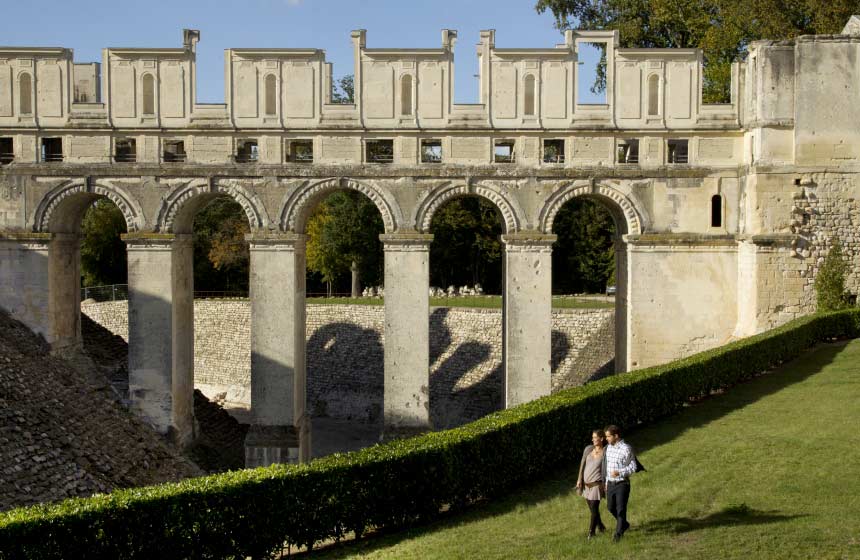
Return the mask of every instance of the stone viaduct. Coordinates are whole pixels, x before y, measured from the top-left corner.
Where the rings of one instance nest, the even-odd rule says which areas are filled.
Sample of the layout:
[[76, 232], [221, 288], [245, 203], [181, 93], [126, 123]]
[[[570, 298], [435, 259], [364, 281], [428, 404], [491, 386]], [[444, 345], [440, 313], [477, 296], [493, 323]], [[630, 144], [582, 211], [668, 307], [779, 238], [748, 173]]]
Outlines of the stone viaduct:
[[[433, 213], [453, 197], [482, 196], [497, 206], [504, 223], [504, 405], [512, 406], [550, 393], [550, 303], [553, 220], [560, 208], [575, 196], [597, 200], [610, 210], [617, 224], [617, 363], [619, 372], [661, 363], [767, 329], [815, 309], [812, 279], [833, 238], [839, 238], [851, 263], [850, 290], [858, 292], [860, 247], [860, 20], [855, 16], [840, 35], [751, 44], [747, 60], [733, 65], [730, 103], [705, 105], [701, 100], [702, 52], [691, 49], [621, 49], [613, 32], [566, 32], [564, 43], [547, 49], [496, 48], [493, 30], [482, 32], [477, 48], [480, 67], [480, 104], [453, 103], [453, 31], [443, 30], [439, 49], [366, 48], [365, 31], [353, 31], [355, 103], [331, 103], [331, 67], [319, 49], [230, 49], [225, 52], [225, 104], [198, 104], [195, 93], [197, 31], [186, 30], [182, 48], [105, 48], [101, 63], [77, 64], [68, 48], [0, 47], [0, 305], [62, 352], [80, 347], [79, 232], [83, 213], [96, 198], [107, 197], [122, 210], [127, 223], [130, 392], [133, 408], [160, 431], [183, 443], [193, 439], [193, 292], [191, 232], [194, 213], [216, 196], [229, 196], [243, 206], [250, 225], [253, 425], [245, 445], [249, 466], [307, 458], [310, 433], [305, 406], [305, 223], [315, 204], [333, 190], [355, 189], [373, 200], [384, 221], [385, 279], [384, 418], [389, 435], [430, 429], [428, 413], [428, 251]], [[579, 98], [580, 53], [585, 43], [601, 43], [607, 56], [605, 102], [589, 105]]]

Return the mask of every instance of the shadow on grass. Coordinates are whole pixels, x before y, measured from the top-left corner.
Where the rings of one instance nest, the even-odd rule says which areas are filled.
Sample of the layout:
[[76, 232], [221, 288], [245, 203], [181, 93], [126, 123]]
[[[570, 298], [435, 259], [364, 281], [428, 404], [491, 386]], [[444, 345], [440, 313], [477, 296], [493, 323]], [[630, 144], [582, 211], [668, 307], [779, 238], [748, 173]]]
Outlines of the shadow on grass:
[[649, 424], [644, 424], [628, 430], [626, 438], [640, 454], [651, 448], [670, 442], [688, 430], [704, 426], [726, 415], [750, 405], [789, 386], [803, 381], [820, 371], [834, 360], [850, 341], [821, 344], [810, 349], [794, 360], [781, 365], [753, 379], [729, 388], [724, 392], [716, 394], [692, 404], [679, 413]]
[[800, 517], [806, 517], [806, 514], [796, 515], [781, 514], [778, 510], [768, 511], [762, 511], [751, 508], [745, 504], [734, 505], [701, 518], [677, 517], [658, 519], [637, 526], [638, 530], [645, 533], [682, 534], [698, 530], [727, 526], [758, 525], [777, 523]]
[[[678, 414], [630, 431], [629, 439], [639, 452], [671, 441], [687, 430], [698, 428], [812, 376], [834, 360], [849, 341], [822, 345], [808, 351], [796, 359], [752, 380], [731, 388], [726, 393], [702, 400]], [[314, 558], [345, 558], [356, 554], [373, 552], [435, 531], [457, 527], [533, 506], [547, 500], [570, 495], [574, 492], [578, 466], [571, 464], [547, 475], [542, 481], [531, 483], [512, 490], [508, 496], [476, 505], [467, 511], [441, 515], [441, 519], [419, 526], [376, 533], [358, 541], [350, 541], [329, 546], [308, 554]], [[707, 528], [731, 525], [751, 525], [776, 523], [803, 516], [782, 514], [777, 511], [758, 511], [743, 505], [730, 507], [702, 518], [677, 517], [656, 520], [637, 526], [637, 530], [650, 533], [662, 532], [680, 534]]]

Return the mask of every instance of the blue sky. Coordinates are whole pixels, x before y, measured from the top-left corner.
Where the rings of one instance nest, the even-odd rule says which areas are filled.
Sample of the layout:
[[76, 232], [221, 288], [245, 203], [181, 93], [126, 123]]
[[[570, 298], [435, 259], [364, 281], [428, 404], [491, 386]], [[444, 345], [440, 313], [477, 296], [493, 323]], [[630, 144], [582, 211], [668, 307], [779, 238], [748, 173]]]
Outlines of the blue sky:
[[328, 62], [333, 62], [335, 77], [352, 73], [351, 29], [367, 28], [367, 47], [440, 47], [440, 29], [457, 29], [458, 37], [455, 53], [455, 101], [463, 103], [477, 101], [477, 61], [475, 49], [481, 29], [496, 29], [496, 46], [501, 47], [550, 47], [564, 40], [554, 27], [552, 14], [536, 14], [533, 0], [246, 0], [150, 0], [144, 1], [47, 0], [33, 1], [0, 0], [0, 44], [11, 46], [57, 46], [73, 48], [77, 62], [101, 61], [101, 49], [105, 47], [177, 47], [181, 45], [181, 30], [187, 27], [201, 30], [201, 41], [198, 46], [198, 102], [224, 102], [223, 49], [233, 47], [308, 47], [325, 49]]

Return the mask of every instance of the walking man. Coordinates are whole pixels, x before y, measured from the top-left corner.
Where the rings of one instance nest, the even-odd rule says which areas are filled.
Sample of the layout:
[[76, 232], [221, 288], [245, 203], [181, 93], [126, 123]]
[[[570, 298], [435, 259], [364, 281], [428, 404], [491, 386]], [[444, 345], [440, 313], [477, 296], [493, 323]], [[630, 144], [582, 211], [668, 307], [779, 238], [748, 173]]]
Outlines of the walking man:
[[613, 541], [619, 541], [630, 525], [627, 521], [627, 505], [630, 493], [630, 483], [629, 478], [637, 469], [636, 459], [632, 449], [621, 437], [619, 428], [613, 424], [605, 428], [605, 433], [608, 444], [604, 457], [605, 465], [604, 481], [606, 479], [607, 506], [609, 511], [616, 519], [616, 527], [613, 537]]

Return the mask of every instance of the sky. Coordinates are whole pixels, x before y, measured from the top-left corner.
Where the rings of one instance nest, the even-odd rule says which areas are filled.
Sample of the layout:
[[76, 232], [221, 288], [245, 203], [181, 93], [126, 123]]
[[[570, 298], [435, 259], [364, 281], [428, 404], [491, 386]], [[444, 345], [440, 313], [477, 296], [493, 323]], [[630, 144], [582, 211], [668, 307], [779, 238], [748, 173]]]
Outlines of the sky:
[[182, 28], [198, 29], [202, 33], [197, 53], [198, 103], [224, 103], [224, 49], [257, 47], [280, 48], [321, 48], [325, 51], [336, 78], [353, 72], [350, 30], [367, 28], [367, 48], [440, 48], [442, 28], [458, 30], [458, 39], [455, 49], [455, 103], [477, 103], [477, 66], [476, 47], [481, 29], [496, 29], [496, 47], [551, 47], [564, 41], [551, 13], [537, 14], [534, 0], [156, 0], [139, 1], [51, 0], [28, 1], [0, 0], [0, 45], [64, 47], [74, 49], [75, 62], [100, 62], [102, 47], [182, 47]]

